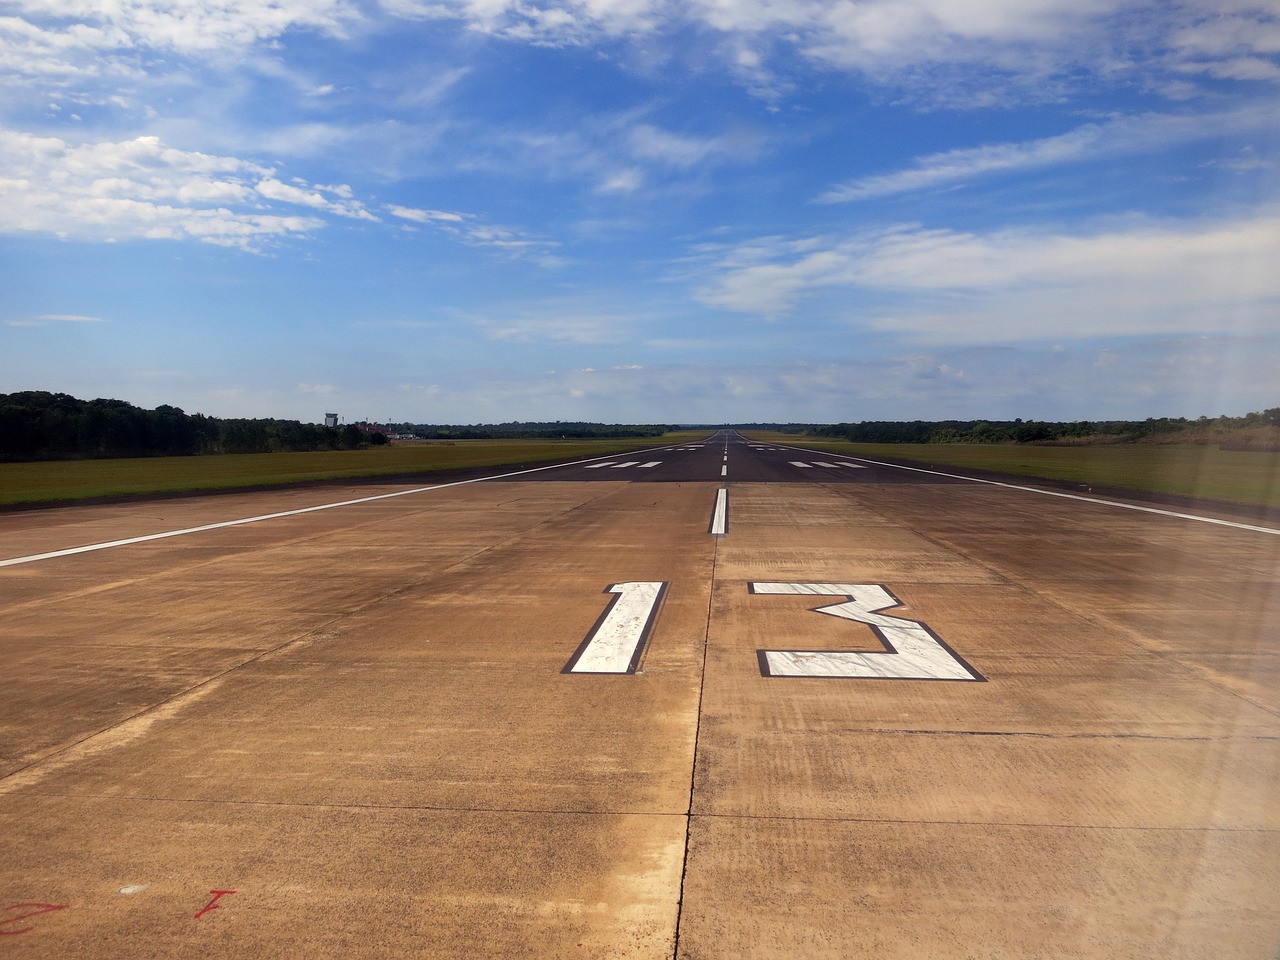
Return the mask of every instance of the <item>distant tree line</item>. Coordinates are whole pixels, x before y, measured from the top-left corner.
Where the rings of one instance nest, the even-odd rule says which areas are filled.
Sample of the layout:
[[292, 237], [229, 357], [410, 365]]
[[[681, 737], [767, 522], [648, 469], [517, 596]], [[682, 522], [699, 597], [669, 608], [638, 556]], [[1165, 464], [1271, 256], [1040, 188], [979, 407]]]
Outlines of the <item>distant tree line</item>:
[[1232, 430], [1253, 427], [1280, 427], [1280, 407], [1235, 417], [1201, 417], [1196, 420], [1181, 418], [1150, 418], [1140, 421], [1072, 421], [1068, 422], [963, 420], [897, 422], [893, 421], [868, 421], [807, 427], [792, 425], [776, 428], [784, 431], [818, 436], [839, 437], [855, 442], [878, 443], [1064, 443], [1088, 441], [1122, 443], [1209, 429]]
[[551, 422], [514, 422], [465, 426], [451, 425], [412, 424], [391, 425], [402, 433], [410, 433], [424, 439], [565, 439], [662, 437], [669, 429], [667, 425], [609, 425], [600, 423], [555, 421]]
[[0, 459], [12, 461], [67, 459], [354, 449], [387, 441], [384, 436], [364, 432], [351, 424], [337, 429], [294, 421], [270, 419], [223, 419], [188, 413], [167, 404], [148, 411], [121, 400], [108, 399], [82, 400], [63, 393], [29, 391], [0, 395]]

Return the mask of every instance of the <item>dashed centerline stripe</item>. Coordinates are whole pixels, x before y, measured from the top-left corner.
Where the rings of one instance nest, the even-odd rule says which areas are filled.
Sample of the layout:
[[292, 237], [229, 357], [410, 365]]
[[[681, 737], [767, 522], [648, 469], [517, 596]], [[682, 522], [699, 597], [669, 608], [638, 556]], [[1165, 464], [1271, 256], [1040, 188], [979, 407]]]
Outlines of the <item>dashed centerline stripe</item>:
[[715, 536], [725, 536], [727, 531], [727, 489], [721, 488], [717, 493], [709, 534]]

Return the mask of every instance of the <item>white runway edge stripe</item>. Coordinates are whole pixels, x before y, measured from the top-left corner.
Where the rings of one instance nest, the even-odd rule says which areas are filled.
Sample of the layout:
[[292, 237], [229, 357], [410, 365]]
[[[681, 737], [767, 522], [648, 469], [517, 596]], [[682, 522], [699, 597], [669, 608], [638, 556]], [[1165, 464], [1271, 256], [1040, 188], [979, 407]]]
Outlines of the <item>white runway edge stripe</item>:
[[[92, 544], [21, 557], [0, 560], [0, 567], [13, 566], [197, 533], [384, 500], [470, 484], [525, 475], [548, 470], [589, 464], [605, 458], [599, 457], [568, 463], [553, 464], [499, 474], [462, 480], [325, 504], [232, 520], [129, 538]], [[657, 450], [672, 449], [664, 447]]]
[[[856, 457], [846, 454], [840, 455], [866, 464], [928, 474], [1049, 496], [1199, 522], [1273, 535], [1280, 535], [1279, 529], [1149, 507], [1128, 503], [1016, 484], [989, 480], [923, 468], [913, 467]], [[803, 450], [791, 446], [790, 450]], [[798, 467], [804, 464], [795, 463]]]

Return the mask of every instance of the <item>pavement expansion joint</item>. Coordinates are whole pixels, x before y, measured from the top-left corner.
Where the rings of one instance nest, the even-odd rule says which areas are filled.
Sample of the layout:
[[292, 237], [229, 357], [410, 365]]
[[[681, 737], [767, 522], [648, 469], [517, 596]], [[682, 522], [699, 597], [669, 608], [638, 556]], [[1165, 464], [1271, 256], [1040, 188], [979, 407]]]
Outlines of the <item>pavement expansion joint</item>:
[[482, 814], [545, 816], [621, 817], [646, 817], [670, 819], [687, 819], [688, 815], [685, 811], [663, 811], [623, 809], [613, 810], [564, 808], [460, 806], [432, 804], [393, 804], [311, 801], [267, 800], [226, 798], [144, 796], [140, 795], [79, 793], [33, 789], [29, 793], [34, 796], [72, 800], [123, 801], [143, 803], [257, 807], [291, 809], [354, 810], [399, 812], [473, 813]]
[[1140, 824], [1090, 824], [1054, 822], [977, 820], [971, 819], [945, 819], [941, 820], [859, 817], [776, 815], [763, 814], [694, 813], [690, 818], [699, 820], [816, 823], [877, 824], [908, 826], [945, 826], [1023, 829], [1049, 829], [1073, 831], [1132, 832], [1215, 834], [1258, 834], [1265, 835], [1280, 834], [1280, 830], [1267, 827], [1201, 826], [1167, 826]]
[[1139, 733], [1101, 732], [1000, 731], [996, 730], [962, 730], [866, 727], [846, 732], [876, 735], [911, 736], [935, 736], [1021, 738], [1060, 740], [1078, 739], [1087, 740], [1141, 740], [1187, 742], [1235, 742], [1248, 741], [1267, 742], [1280, 740], [1280, 735], [1258, 734], [1191, 735]]
[[703, 697], [705, 690], [710, 633], [713, 612], [714, 588], [720, 541], [713, 541], [710, 581], [713, 589], [709, 592], [703, 646], [690, 777], [689, 802], [685, 816], [686, 822], [682, 868], [677, 903], [672, 950], [673, 959], [680, 957], [680, 936], [685, 894], [685, 888], [688, 875], [696, 787], [698, 751], [701, 728]]

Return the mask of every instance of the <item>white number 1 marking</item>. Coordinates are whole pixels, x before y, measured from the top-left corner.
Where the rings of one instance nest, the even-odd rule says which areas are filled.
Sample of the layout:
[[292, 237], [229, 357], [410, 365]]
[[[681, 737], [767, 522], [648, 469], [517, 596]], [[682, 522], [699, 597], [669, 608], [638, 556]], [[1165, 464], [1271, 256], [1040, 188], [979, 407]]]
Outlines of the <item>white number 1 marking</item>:
[[610, 605], [564, 669], [563, 673], [617, 674], [634, 674], [653, 624], [658, 606], [667, 586], [667, 582], [624, 582], [609, 586], [605, 592], [618, 595]]
[[762, 676], [779, 677], [828, 677], [986, 681], [923, 624], [916, 621], [882, 615], [878, 611], [898, 606], [900, 602], [882, 586], [873, 584], [794, 583], [753, 583], [748, 587], [753, 594], [777, 594], [835, 596], [846, 597], [845, 602], [818, 608], [814, 611], [869, 625], [887, 649], [883, 652], [757, 651]]

